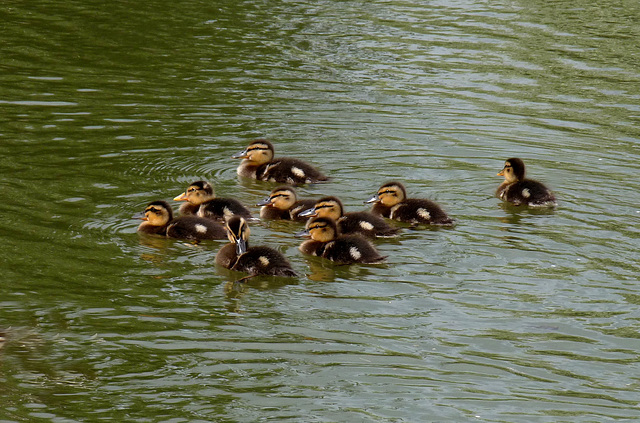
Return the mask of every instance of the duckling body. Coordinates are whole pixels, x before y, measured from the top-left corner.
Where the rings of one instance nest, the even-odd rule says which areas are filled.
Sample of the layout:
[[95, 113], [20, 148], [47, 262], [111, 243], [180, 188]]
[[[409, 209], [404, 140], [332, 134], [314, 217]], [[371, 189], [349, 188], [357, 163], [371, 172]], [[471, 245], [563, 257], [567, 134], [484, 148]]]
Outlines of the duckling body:
[[317, 169], [311, 165], [301, 160], [292, 158], [274, 158], [274, 148], [270, 141], [260, 139], [252, 142], [245, 150], [232, 156], [232, 158], [239, 158], [243, 159], [237, 170], [239, 176], [251, 178], [264, 181], [284, 183], [294, 185], [326, 181], [327, 177]]
[[453, 221], [446, 213], [436, 202], [426, 199], [407, 198], [406, 189], [400, 182], [392, 181], [381, 186], [376, 194], [367, 201], [369, 203], [375, 203], [371, 212], [377, 215], [399, 221], [415, 224], [446, 225], [452, 225]]
[[273, 190], [268, 197], [256, 205], [262, 206], [260, 212], [260, 217], [265, 219], [278, 220], [287, 220], [306, 221], [309, 217], [301, 217], [300, 213], [314, 206], [316, 200], [308, 199], [298, 199], [295, 190], [289, 186], [282, 186]]
[[332, 196], [328, 196], [317, 201], [312, 209], [302, 212], [302, 216], [312, 216], [327, 217], [336, 221], [340, 233], [344, 235], [351, 234], [359, 234], [368, 238], [385, 237], [391, 237], [395, 236], [399, 233], [400, 229], [390, 225], [381, 217], [372, 213], [365, 211], [345, 213], [342, 203], [337, 197]]
[[190, 185], [184, 193], [174, 198], [174, 201], [185, 201], [179, 210], [182, 215], [196, 215], [200, 217], [205, 218], [222, 221], [231, 216], [236, 215], [241, 216], [247, 219], [251, 218], [251, 214], [249, 210], [237, 200], [232, 198], [217, 198], [214, 193], [213, 186], [209, 183], [205, 181], [196, 181]]
[[266, 246], [248, 247], [248, 241], [250, 230], [244, 218], [237, 216], [233, 216], [227, 220], [226, 230], [228, 238], [231, 243], [222, 247], [217, 254], [215, 259], [216, 263], [226, 268], [251, 274], [252, 275], [270, 275], [275, 276], [294, 277], [298, 275], [292, 268], [288, 260], [279, 252], [272, 248]]
[[173, 213], [170, 206], [167, 202], [159, 200], [149, 203], [145, 209], [144, 215], [139, 217], [144, 221], [138, 228], [138, 232], [164, 236], [172, 238], [194, 240], [217, 239], [226, 239], [226, 231], [223, 226], [209, 219], [202, 218], [195, 216], [184, 216], [173, 218]]
[[313, 217], [307, 223], [306, 230], [298, 235], [312, 238], [300, 244], [299, 249], [302, 253], [321, 257], [330, 260], [339, 264], [345, 264], [364, 263], [368, 264], [379, 263], [385, 260], [387, 256], [381, 256], [380, 254], [370, 241], [358, 234], [348, 235], [339, 235], [338, 228], [334, 220], [329, 218], [317, 217]]
[[534, 207], [552, 207], [557, 205], [554, 194], [543, 184], [537, 181], [525, 178], [526, 169], [523, 161], [517, 157], [506, 160], [504, 168], [496, 175], [504, 176], [505, 180], [496, 191], [496, 196], [504, 201], [517, 205], [523, 204]]

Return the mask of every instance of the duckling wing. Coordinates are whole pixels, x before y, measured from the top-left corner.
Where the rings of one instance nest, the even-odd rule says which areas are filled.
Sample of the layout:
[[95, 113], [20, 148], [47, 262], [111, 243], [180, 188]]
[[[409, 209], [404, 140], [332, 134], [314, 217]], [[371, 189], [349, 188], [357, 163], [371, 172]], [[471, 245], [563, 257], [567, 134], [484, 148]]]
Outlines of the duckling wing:
[[231, 269], [244, 272], [254, 275], [268, 275], [294, 277], [298, 275], [292, 268], [288, 260], [279, 252], [269, 247], [263, 246], [249, 248], [246, 253], [242, 254]]
[[410, 223], [419, 224], [452, 225], [453, 221], [439, 205], [433, 201], [426, 199], [408, 199], [403, 202], [393, 207], [390, 216], [393, 219]]
[[199, 217], [223, 221], [227, 218], [236, 215], [247, 219], [251, 218], [251, 214], [249, 210], [237, 200], [232, 198], [215, 198], [200, 205], [197, 213]]
[[342, 234], [358, 233], [368, 238], [385, 237], [390, 237], [395, 236], [399, 233], [400, 229], [391, 225], [381, 217], [368, 212], [362, 211], [364, 212], [353, 212], [347, 213], [338, 220], [339, 227]]
[[215, 262], [216, 264], [229, 269], [234, 265], [237, 260], [236, 246], [234, 243], [230, 243], [223, 246], [218, 252], [215, 257]]
[[359, 235], [345, 235], [339, 237], [332, 242], [327, 244], [322, 256], [337, 263], [343, 264], [364, 263], [378, 263], [385, 260], [387, 256], [381, 256], [375, 247], [366, 239]]
[[501, 198], [516, 205], [525, 204], [532, 206], [552, 206], [556, 205], [556, 199], [552, 192], [543, 184], [537, 181], [529, 179], [526, 179], [510, 185], [505, 191]]
[[256, 179], [272, 182], [286, 183], [296, 185], [326, 181], [328, 178], [317, 169], [311, 165], [301, 160], [290, 158], [278, 158], [259, 167], [256, 171]]

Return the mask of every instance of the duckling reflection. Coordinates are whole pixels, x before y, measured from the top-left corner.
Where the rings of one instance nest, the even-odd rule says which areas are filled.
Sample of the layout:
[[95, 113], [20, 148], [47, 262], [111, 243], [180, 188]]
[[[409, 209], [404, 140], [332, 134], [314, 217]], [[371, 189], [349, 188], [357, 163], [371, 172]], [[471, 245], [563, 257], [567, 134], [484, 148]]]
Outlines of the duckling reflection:
[[233, 155], [232, 158], [238, 158], [243, 160], [237, 169], [237, 174], [240, 176], [264, 181], [285, 183], [295, 185], [321, 182], [328, 179], [323, 173], [311, 165], [301, 160], [292, 158], [274, 158], [274, 148], [272, 143], [264, 139], [259, 139], [254, 141], [243, 151]]
[[551, 191], [543, 184], [534, 180], [525, 178], [526, 170], [524, 162], [518, 158], [512, 158], [505, 161], [504, 168], [496, 175], [505, 177], [504, 182], [497, 188], [496, 193], [497, 197], [516, 206], [523, 204], [534, 207], [554, 207], [557, 205], [555, 197]]

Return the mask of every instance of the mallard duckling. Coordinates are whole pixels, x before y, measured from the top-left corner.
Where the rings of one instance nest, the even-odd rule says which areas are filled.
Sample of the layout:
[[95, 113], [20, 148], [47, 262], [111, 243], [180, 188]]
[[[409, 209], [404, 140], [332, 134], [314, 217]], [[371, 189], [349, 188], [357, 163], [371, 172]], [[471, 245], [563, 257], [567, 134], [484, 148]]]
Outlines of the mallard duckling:
[[340, 264], [367, 263], [379, 263], [386, 259], [386, 256], [381, 256], [380, 254], [370, 241], [358, 234], [346, 235], [340, 235], [336, 223], [333, 219], [324, 217], [314, 217], [307, 222], [306, 230], [295, 235], [312, 239], [305, 241], [299, 246], [299, 250], [303, 253], [322, 257]]
[[249, 144], [247, 148], [241, 152], [233, 155], [232, 158], [238, 158], [243, 159], [237, 170], [237, 175], [264, 181], [285, 183], [295, 185], [309, 183], [314, 183], [327, 180], [328, 178], [313, 166], [301, 160], [290, 158], [274, 158], [274, 147], [270, 141], [263, 139], [258, 139]]
[[301, 216], [312, 216], [327, 217], [336, 221], [341, 234], [349, 234], [358, 233], [368, 238], [385, 237], [391, 237], [395, 236], [399, 233], [400, 229], [390, 225], [381, 217], [366, 211], [344, 213], [344, 209], [341, 201], [337, 197], [329, 196], [320, 199], [315, 203], [314, 207], [301, 213]]
[[145, 221], [138, 228], [138, 232], [165, 236], [173, 238], [194, 240], [215, 239], [226, 239], [226, 229], [221, 225], [211, 220], [195, 216], [182, 216], [174, 219], [171, 207], [166, 201], [159, 200], [149, 203], [146, 207], [143, 214], [136, 215], [135, 218], [139, 218]]
[[257, 206], [262, 206], [260, 212], [260, 217], [265, 219], [306, 221], [309, 217], [301, 217], [300, 213], [314, 206], [317, 201], [310, 199], [302, 199], [298, 200], [295, 190], [289, 186], [281, 186], [271, 191], [268, 197], [258, 203]]
[[372, 213], [395, 220], [416, 224], [448, 225], [452, 225], [453, 221], [437, 203], [427, 199], [423, 199], [407, 198], [406, 190], [403, 184], [399, 182], [393, 181], [381, 186], [376, 194], [366, 201], [368, 203], [375, 203], [372, 209]]
[[229, 269], [248, 273], [252, 275], [266, 275], [292, 277], [297, 277], [296, 273], [292, 268], [288, 260], [279, 252], [269, 247], [265, 246], [249, 247], [248, 240], [250, 233], [249, 227], [245, 219], [239, 216], [232, 216], [227, 221], [226, 226], [228, 239], [231, 243], [222, 247], [217, 254], [215, 260], [217, 264]]
[[505, 161], [504, 168], [496, 175], [504, 176], [505, 180], [498, 188], [496, 192], [496, 196], [505, 201], [518, 205], [524, 204], [536, 207], [552, 207], [557, 205], [555, 197], [551, 191], [541, 183], [537, 181], [525, 178], [526, 171], [524, 162], [518, 158], [511, 158]]
[[191, 184], [185, 192], [174, 198], [174, 201], [186, 201], [181, 206], [179, 210], [182, 215], [195, 215], [205, 218], [224, 221], [225, 219], [234, 215], [238, 215], [248, 219], [252, 217], [249, 210], [237, 200], [232, 198], [216, 198], [213, 187], [209, 182], [203, 181], [196, 181]]

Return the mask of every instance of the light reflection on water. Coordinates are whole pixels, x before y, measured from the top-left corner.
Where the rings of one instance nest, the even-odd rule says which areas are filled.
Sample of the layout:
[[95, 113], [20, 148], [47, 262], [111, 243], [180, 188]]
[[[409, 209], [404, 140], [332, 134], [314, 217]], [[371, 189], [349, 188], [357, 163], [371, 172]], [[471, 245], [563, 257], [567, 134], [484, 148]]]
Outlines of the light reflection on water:
[[[6, 402], [0, 415], [7, 420], [42, 419], [192, 420], [255, 421], [267, 418], [295, 421], [535, 421], [627, 419], [637, 416], [638, 222], [638, 112], [637, 9], [629, 5], [619, 14], [616, 2], [585, 4], [572, 2], [487, 4], [380, 2], [363, 8], [360, 2], [186, 5], [177, 14], [169, 4], [132, 11], [119, 5], [91, 11], [82, 5], [41, 3], [30, 10], [15, 6], [6, 23], [7, 74], [2, 75], [0, 146], [4, 193], [0, 298], [0, 326], [7, 338], [0, 352], [0, 391]], [[258, 278], [236, 283], [244, 275], [214, 267], [213, 258], [222, 241], [193, 243], [138, 237], [132, 215], [153, 199], [171, 199], [198, 178], [212, 180], [219, 196], [237, 197], [253, 208], [274, 186], [237, 178], [232, 155], [254, 138], [265, 136], [276, 144], [276, 155], [304, 157], [333, 177], [327, 184], [299, 187], [300, 197], [339, 196], [349, 211], [365, 209], [364, 201], [389, 179], [402, 179], [412, 196], [434, 198], [457, 220], [455, 228], [404, 228], [401, 238], [375, 241], [389, 263], [375, 266], [336, 266], [298, 253], [297, 222], [252, 222], [252, 243], [278, 246], [302, 276], [296, 279]], [[530, 176], [551, 185], [560, 201], [556, 210], [528, 210], [501, 204], [493, 197], [503, 160], [516, 154], [526, 159]]]

